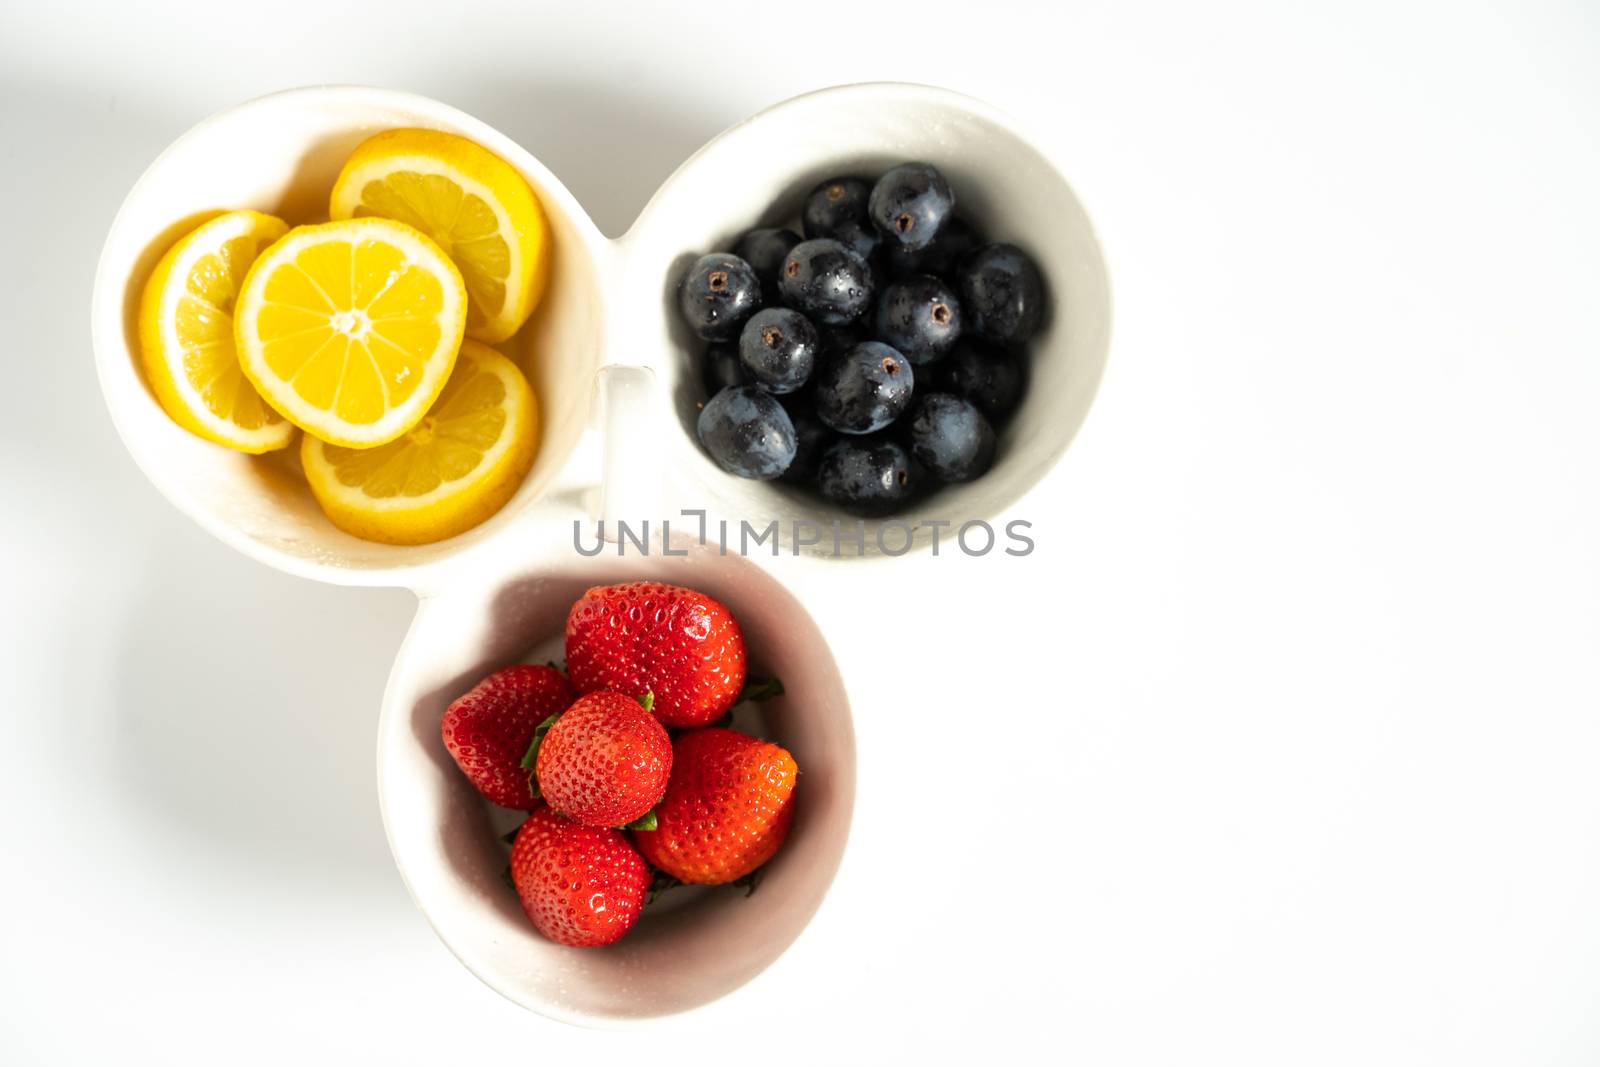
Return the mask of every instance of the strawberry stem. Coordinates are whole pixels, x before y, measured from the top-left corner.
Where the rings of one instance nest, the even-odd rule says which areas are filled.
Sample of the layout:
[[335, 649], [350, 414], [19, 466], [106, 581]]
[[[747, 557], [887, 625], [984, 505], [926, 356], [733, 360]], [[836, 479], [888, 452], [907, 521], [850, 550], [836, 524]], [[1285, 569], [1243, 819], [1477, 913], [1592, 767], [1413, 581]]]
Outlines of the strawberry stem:
[[785, 690], [782, 681], [776, 677], [765, 678], [751, 677], [746, 680], [745, 686], [735, 703], [752, 702], [765, 702], [784, 694]]
[[684, 884], [676, 878], [662, 871], [653, 869], [653, 878], [646, 904], [650, 904], [664, 891]]
[[528, 781], [531, 793], [535, 797], [539, 797], [541, 792], [536, 779], [537, 754], [546, 734], [559, 717], [559, 712], [548, 717], [536, 727], [528, 748], [519, 762], [519, 767], [528, 771]]
[[652, 712], [654, 701], [654, 696], [653, 691], [648, 691], [641, 697], [636, 698], [638, 703], [648, 712]]

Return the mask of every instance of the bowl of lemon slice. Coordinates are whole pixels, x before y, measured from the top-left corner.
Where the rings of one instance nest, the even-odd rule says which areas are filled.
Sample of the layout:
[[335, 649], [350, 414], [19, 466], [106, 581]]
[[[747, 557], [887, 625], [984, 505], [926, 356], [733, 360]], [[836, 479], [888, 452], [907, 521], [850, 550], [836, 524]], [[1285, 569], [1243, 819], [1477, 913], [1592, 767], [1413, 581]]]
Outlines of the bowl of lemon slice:
[[415, 584], [415, 573], [474, 551], [557, 485], [584, 430], [598, 361], [601, 316], [597, 288], [605, 240], [559, 182], [519, 146], [467, 115], [423, 98], [375, 89], [326, 87], [277, 93], [224, 112], [196, 126], [155, 161], [127, 198], [110, 231], [97, 277], [93, 318], [97, 365], [113, 420], [137, 462], [174, 504], [227, 542], [282, 569], [351, 584]]

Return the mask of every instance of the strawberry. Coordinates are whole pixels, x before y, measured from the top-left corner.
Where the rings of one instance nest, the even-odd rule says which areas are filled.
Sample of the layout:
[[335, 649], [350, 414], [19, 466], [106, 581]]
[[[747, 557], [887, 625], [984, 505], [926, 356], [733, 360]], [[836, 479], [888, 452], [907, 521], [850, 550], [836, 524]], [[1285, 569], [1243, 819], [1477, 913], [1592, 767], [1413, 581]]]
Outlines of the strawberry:
[[582, 826], [542, 806], [524, 822], [517, 835], [511, 855], [511, 875], [524, 910], [536, 929], [550, 940], [574, 947], [592, 947], [613, 943], [631, 928], [642, 910], [653, 878], [648, 866], [620, 830]]
[[441, 724], [441, 737], [450, 754], [478, 791], [495, 804], [514, 809], [531, 810], [537, 802], [528, 771], [519, 766], [539, 725], [547, 718], [568, 708], [577, 696], [566, 676], [551, 666], [515, 665], [491, 674], [448, 706]]
[[793, 818], [793, 795], [798, 768], [790, 753], [778, 746], [729, 729], [709, 728], [682, 733], [674, 742], [674, 765], [667, 792], [656, 807], [656, 830], [635, 830], [633, 838], [646, 859], [654, 866], [685, 883], [722, 884], [744, 877], [772, 857], [784, 841]]
[[622, 827], [646, 816], [667, 788], [673, 757], [671, 742], [665, 729], [650, 711], [650, 699], [641, 702], [617, 693], [603, 691], [583, 695], [554, 722], [540, 742], [534, 762], [538, 785], [545, 800], [555, 810], [580, 823], [600, 827]]
[[639, 582], [589, 589], [571, 608], [566, 627], [567, 666], [575, 687], [585, 693], [603, 689], [634, 697], [654, 695], [654, 714], [668, 727], [698, 727], [715, 721], [735, 704], [745, 680], [746, 659], [742, 630], [724, 605], [696, 591], [661, 583]]

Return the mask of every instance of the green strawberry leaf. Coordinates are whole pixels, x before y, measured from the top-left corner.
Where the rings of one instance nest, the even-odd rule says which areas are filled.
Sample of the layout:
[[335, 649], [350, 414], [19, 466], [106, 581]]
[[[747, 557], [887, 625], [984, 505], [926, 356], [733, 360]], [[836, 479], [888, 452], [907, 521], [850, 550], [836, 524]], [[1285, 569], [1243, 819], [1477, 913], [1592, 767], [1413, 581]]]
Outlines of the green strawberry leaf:
[[657, 820], [656, 811], [652, 809], [638, 819], [624, 825], [621, 829], [645, 831], [653, 831], [657, 829]]
[[653, 691], [648, 691], [641, 697], [636, 698], [641, 707], [648, 712], [653, 711], [654, 697]]
[[559, 717], [559, 712], [548, 717], [536, 727], [527, 751], [519, 762], [519, 767], [528, 771], [528, 780], [531, 793], [535, 798], [541, 796], [535, 773], [538, 752], [546, 734]]
[[744, 888], [746, 899], [755, 892], [763, 872], [763, 867], [757, 869], [729, 884], [732, 886]]
[[500, 840], [507, 845], [513, 845], [522, 825], [519, 824], [500, 836]]
[[762, 703], [784, 694], [785, 689], [781, 680], [776, 677], [765, 678], [755, 677], [748, 677], [745, 686], [735, 703], [753, 702]]
[[732, 725], [733, 715], [731, 710], [722, 715], [721, 717], [709, 724], [711, 727], [722, 728], [728, 728]]
[[653, 870], [653, 878], [646, 904], [652, 903], [659, 895], [667, 890], [685, 884], [674, 877], [659, 870]]
[[511, 869], [508, 864], [502, 872], [502, 879], [506, 885], [514, 894], [518, 893], [514, 878]]

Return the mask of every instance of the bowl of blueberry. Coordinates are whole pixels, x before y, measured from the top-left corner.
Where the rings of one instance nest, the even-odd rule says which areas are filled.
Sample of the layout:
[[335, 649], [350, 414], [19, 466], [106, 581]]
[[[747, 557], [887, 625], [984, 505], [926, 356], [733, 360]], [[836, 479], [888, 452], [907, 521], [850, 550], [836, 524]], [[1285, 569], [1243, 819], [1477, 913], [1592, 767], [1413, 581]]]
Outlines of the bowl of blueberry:
[[664, 361], [685, 444], [678, 471], [689, 474], [711, 512], [763, 526], [777, 519], [780, 540], [790, 540], [797, 523], [902, 526], [896, 536], [868, 535], [860, 552], [820, 539], [823, 554], [899, 554], [971, 522], [994, 522], [1057, 463], [1083, 422], [1104, 367], [1110, 334], [1109, 281], [1092, 224], [1058, 167], [1004, 117], [968, 97], [918, 86], [867, 84], [794, 99], [727, 132], [686, 163], [640, 220], [654, 253], [637, 257], [642, 273], [655, 269], [663, 331], [677, 358]]

